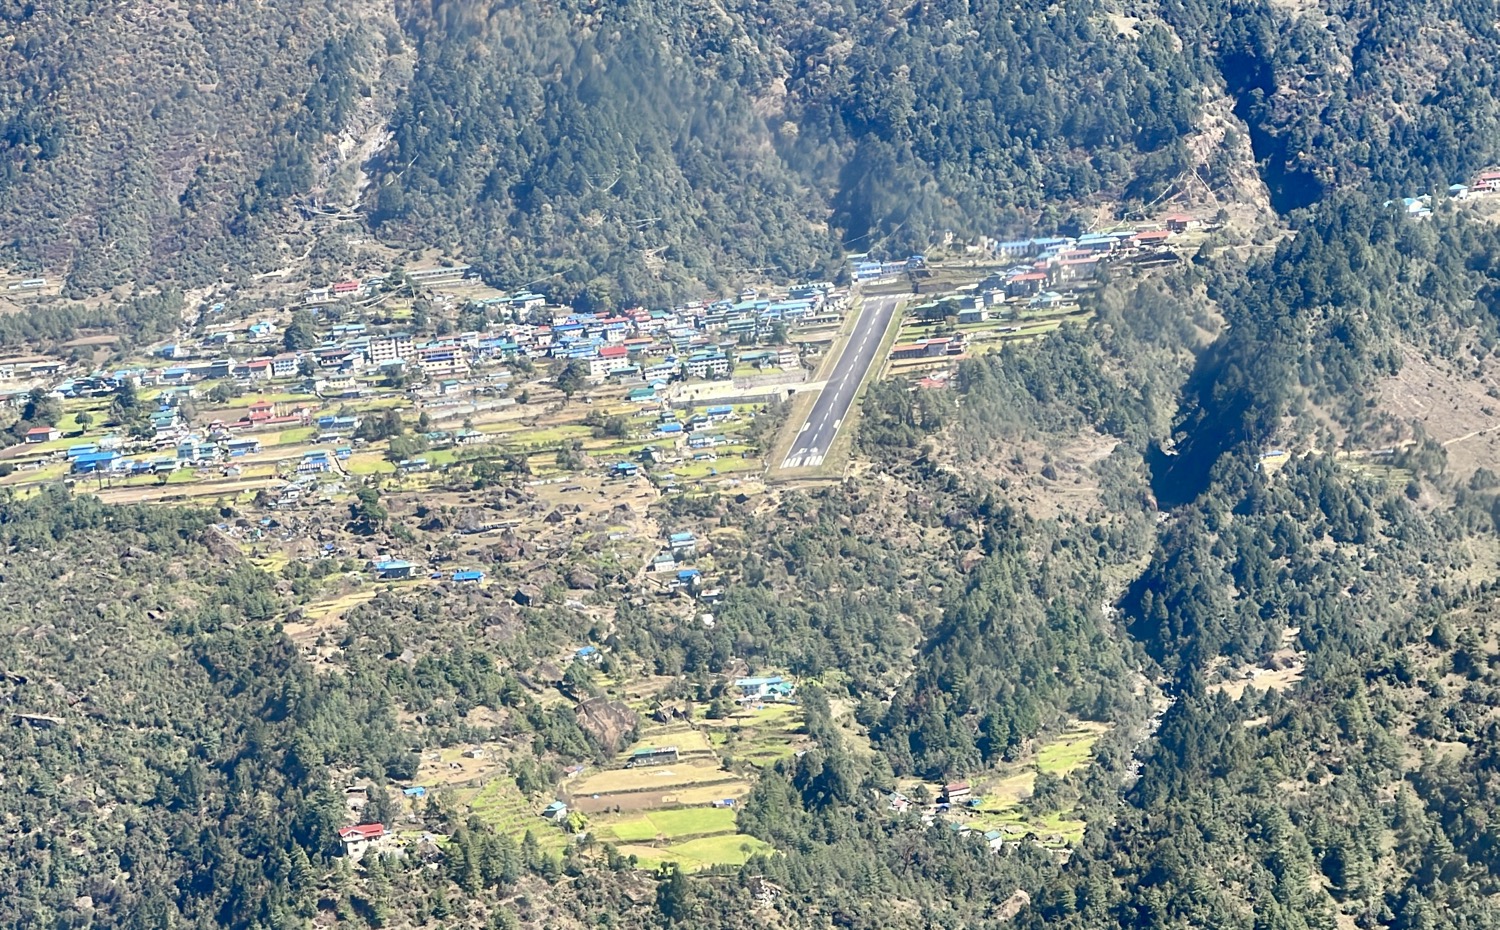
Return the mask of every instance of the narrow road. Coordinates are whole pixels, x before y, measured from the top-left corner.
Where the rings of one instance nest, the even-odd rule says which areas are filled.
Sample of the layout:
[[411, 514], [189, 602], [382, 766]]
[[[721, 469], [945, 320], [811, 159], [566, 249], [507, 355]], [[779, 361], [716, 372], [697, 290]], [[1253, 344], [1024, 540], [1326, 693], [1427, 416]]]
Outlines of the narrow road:
[[867, 298], [834, 369], [795, 438], [787, 455], [779, 467], [785, 469], [821, 466], [848, 413], [870, 366], [879, 361], [877, 357], [886, 331], [900, 301], [900, 295]]

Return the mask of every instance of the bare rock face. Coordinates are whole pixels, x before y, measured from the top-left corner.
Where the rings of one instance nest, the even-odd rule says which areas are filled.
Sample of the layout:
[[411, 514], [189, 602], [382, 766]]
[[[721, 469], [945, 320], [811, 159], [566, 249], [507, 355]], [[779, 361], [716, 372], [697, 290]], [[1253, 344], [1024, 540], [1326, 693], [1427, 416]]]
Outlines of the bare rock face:
[[1009, 920], [1015, 917], [1023, 910], [1030, 905], [1031, 901], [1028, 893], [1022, 889], [1017, 889], [1007, 900], [1000, 905], [996, 916], [1002, 920]]
[[575, 567], [568, 571], [566, 578], [567, 583], [570, 588], [576, 590], [594, 590], [598, 587], [599, 579], [593, 574], [581, 568]]
[[228, 563], [238, 559], [241, 554], [235, 543], [216, 530], [211, 528], [202, 532], [200, 540], [204, 548], [220, 561]]
[[607, 752], [612, 753], [619, 751], [628, 735], [635, 729], [638, 721], [637, 714], [624, 703], [603, 698], [593, 698], [580, 703], [575, 711], [578, 724]]

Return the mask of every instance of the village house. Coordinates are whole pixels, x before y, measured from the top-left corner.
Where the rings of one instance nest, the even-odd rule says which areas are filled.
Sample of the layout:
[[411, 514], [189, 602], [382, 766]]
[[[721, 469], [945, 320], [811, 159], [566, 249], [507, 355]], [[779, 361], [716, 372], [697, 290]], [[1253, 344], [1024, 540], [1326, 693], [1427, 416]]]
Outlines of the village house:
[[729, 359], [721, 353], [705, 351], [692, 354], [685, 364], [688, 377], [704, 379], [712, 377], [719, 377], [729, 373]]
[[898, 344], [892, 348], [890, 357], [895, 360], [902, 360], [944, 357], [947, 353], [950, 339], [946, 338], [933, 338], [912, 343]]
[[375, 574], [377, 580], [385, 581], [406, 579], [412, 577], [415, 571], [414, 563], [404, 560], [389, 559], [372, 563], [371, 567]]
[[272, 378], [290, 378], [297, 374], [297, 366], [303, 359], [295, 353], [283, 353], [272, 357]]
[[981, 300], [966, 301], [967, 305], [960, 308], [957, 318], [959, 324], [971, 324], [988, 322], [989, 313], [987, 308]]
[[628, 348], [624, 345], [606, 345], [599, 348], [596, 355], [588, 360], [591, 379], [597, 381], [603, 380], [616, 372], [634, 368], [635, 364], [630, 360]]
[[299, 475], [312, 475], [332, 472], [335, 466], [326, 451], [308, 451], [299, 462], [296, 470]]
[[381, 840], [386, 834], [386, 829], [383, 823], [372, 823], [340, 828], [338, 834], [344, 846], [345, 854], [354, 858], [359, 858], [373, 844]]
[[679, 760], [679, 752], [676, 746], [658, 747], [645, 747], [634, 751], [626, 763], [626, 767], [631, 768], [653, 766], [667, 764], [676, 764]]
[[1185, 214], [1171, 214], [1162, 218], [1162, 223], [1170, 233], [1181, 233], [1200, 224], [1195, 217]]
[[795, 691], [795, 685], [781, 676], [772, 676], [768, 677], [752, 677], [736, 679], [732, 684], [738, 692], [736, 699], [739, 703], [757, 703], [767, 701], [779, 701], [789, 699]]
[[113, 473], [123, 470], [128, 464], [118, 451], [108, 450], [79, 455], [73, 458], [71, 469], [74, 474]]

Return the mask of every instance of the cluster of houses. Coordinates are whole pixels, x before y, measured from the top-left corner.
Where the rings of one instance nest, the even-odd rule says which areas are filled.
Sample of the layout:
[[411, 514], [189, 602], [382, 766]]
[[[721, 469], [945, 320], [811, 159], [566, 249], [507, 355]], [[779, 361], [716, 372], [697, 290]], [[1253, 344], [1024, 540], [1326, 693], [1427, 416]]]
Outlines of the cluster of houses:
[[[424, 338], [405, 332], [379, 331], [360, 321], [331, 321], [319, 331], [319, 345], [300, 350], [269, 351], [286, 343], [284, 325], [264, 318], [208, 326], [200, 337], [160, 345], [151, 353], [160, 365], [93, 374], [49, 386], [61, 397], [99, 397], [115, 393], [126, 380], [147, 387], [191, 385], [209, 381], [235, 381], [247, 386], [300, 378], [308, 389], [327, 397], [358, 397], [364, 390], [357, 377], [418, 373], [431, 381], [458, 386], [480, 366], [519, 358], [574, 360], [587, 364], [589, 379], [598, 382], [612, 378], [667, 382], [683, 378], [727, 378], [738, 364], [761, 369], [800, 367], [800, 351], [783, 342], [788, 328], [837, 322], [845, 309], [848, 292], [817, 281], [770, 295], [747, 289], [734, 300], [690, 303], [669, 309], [638, 308], [612, 313], [582, 313], [548, 305], [544, 297], [530, 292], [470, 302], [484, 310], [499, 308], [512, 320], [488, 329]], [[26, 356], [0, 361], [0, 381], [27, 380], [35, 383], [60, 374], [66, 364], [56, 359]], [[378, 274], [363, 281], [346, 281], [308, 291], [304, 302], [315, 307], [361, 294], [385, 279]], [[406, 271], [406, 279], [433, 285], [469, 275], [467, 266]], [[19, 404], [28, 388], [6, 392], [0, 400]]]
[[699, 550], [699, 542], [695, 534], [688, 531], [678, 531], [670, 534], [666, 546], [650, 561], [649, 572], [668, 578], [663, 590], [667, 593], [685, 592], [705, 603], [713, 603], [720, 599], [722, 592], [716, 588], [706, 587], [701, 571], [692, 564]]
[[760, 707], [767, 703], [778, 703], [791, 701], [795, 693], [795, 683], [780, 676], [748, 677], [736, 679], [733, 683], [735, 702], [743, 706]]
[[[1070, 237], [1042, 237], [1004, 241], [984, 240], [979, 248], [997, 259], [1015, 263], [981, 281], [973, 290], [910, 310], [917, 317], [935, 311], [940, 317], [956, 316], [959, 326], [988, 323], [995, 314], [1011, 312], [1017, 306], [1038, 310], [1056, 309], [1068, 303], [1064, 292], [1085, 286], [1096, 278], [1101, 268], [1117, 263], [1130, 263], [1140, 266], [1175, 263], [1180, 258], [1168, 241], [1174, 236], [1201, 225], [1195, 217], [1174, 213], [1151, 225], [1131, 225]], [[962, 356], [967, 348], [965, 333], [960, 332], [893, 345], [889, 357], [896, 361], [937, 361]], [[917, 262], [922, 256], [914, 256], [910, 261]]]
[[[529, 292], [471, 302], [480, 310], [500, 308], [515, 319], [495, 328], [420, 339], [406, 332], [374, 332], [363, 322], [338, 322], [327, 328], [318, 347], [233, 358], [228, 347], [241, 344], [253, 347], [282, 341], [282, 331], [273, 320], [261, 319], [213, 328], [194, 344], [173, 343], [156, 349], [156, 354], [174, 365], [131, 374], [142, 384], [189, 384], [206, 380], [232, 378], [249, 384], [303, 376], [324, 382], [326, 388], [337, 391], [351, 375], [417, 371], [430, 380], [461, 379], [486, 362], [519, 358], [575, 360], [586, 364], [592, 381], [614, 378], [673, 379], [682, 377], [713, 378], [731, 374], [735, 348], [770, 341], [780, 328], [839, 320], [848, 294], [822, 282], [797, 286], [778, 296], [746, 291], [736, 300], [692, 303], [666, 310], [639, 308], [612, 313], [584, 313], [547, 306], [544, 297]], [[751, 354], [758, 367], [795, 367], [800, 357], [794, 348], [784, 346]], [[306, 302], [317, 305], [355, 293], [369, 284], [351, 281], [309, 292]], [[424, 272], [407, 272], [408, 280]]]
[[1152, 225], [1132, 225], [1084, 234], [1077, 237], [1044, 237], [996, 242], [990, 247], [994, 257], [1001, 260], [1016, 260], [1016, 264], [995, 280], [992, 289], [984, 295], [990, 303], [1005, 299], [1030, 299], [1038, 296], [1048, 289], [1092, 278], [1100, 268], [1116, 262], [1150, 263], [1176, 261], [1176, 254], [1169, 245], [1170, 238], [1202, 225], [1197, 218], [1184, 214], [1173, 214]]
[[[408, 560], [389, 558], [371, 559], [365, 566], [377, 581], [395, 581], [416, 578], [422, 574], [422, 570], [414, 563]], [[449, 572], [433, 571], [425, 573], [428, 579], [434, 581], [448, 581], [460, 585], [476, 585], [484, 581], [486, 575], [482, 570], [472, 569], [460, 569]]]
[[906, 259], [897, 261], [872, 259], [868, 253], [857, 253], [848, 256], [848, 264], [851, 277], [855, 282], [867, 282], [910, 273], [926, 266], [925, 256], [913, 255]]
[[[1447, 192], [1452, 199], [1463, 200], [1473, 197], [1500, 193], [1500, 170], [1489, 169], [1478, 173], [1469, 183], [1456, 183], [1449, 186]], [[1423, 195], [1418, 197], [1403, 197], [1401, 203], [1408, 214], [1423, 216], [1431, 214], [1432, 195]], [[1391, 206], [1389, 200], [1386, 205]]]
[[[969, 783], [960, 781], [943, 785], [935, 803], [919, 810], [922, 822], [932, 828], [940, 825], [957, 834], [982, 840], [992, 852], [999, 852], [1007, 846], [1015, 846], [1029, 836], [1035, 841], [1054, 847], [1063, 842], [1061, 836], [1035, 836], [1029, 826], [1022, 823], [1005, 823], [994, 829], [982, 830], [961, 819], [948, 819], [941, 816], [957, 809], [972, 809], [980, 807], [981, 799], [974, 794]], [[887, 810], [897, 814], [914, 813], [912, 799], [897, 789], [885, 797]]]
[[[1500, 170], [1492, 170], [1481, 171], [1469, 183], [1454, 183], [1447, 188], [1447, 195], [1452, 199], [1461, 201], [1500, 193]], [[1430, 193], [1421, 195], [1403, 197], [1399, 201], [1391, 200], [1385, 202], [1383, 206], [1392, 207], [1398, 203], [1407, 216], [1415, 218], [1423, 218], [1432, 215], [1433, 197]]]
[[[270, 403], [254, 403], [245, 417], [232, 423], [215, 421], [200, 429], [190, 428], [182, 418], [179, 404], [181, 395], [166, 393], [159, 398], [156, 409], [147, 415], [152, 436], [127, 440], [113, 434], [70, 446], [61, 452], [74, 475], [105, 473], [136, 475], [169, 472], [178, 468], [225, 465], [234, 468], [234, 460], [262, 452], [262, 440], [242, 433], [260, 425], [300, 424], [306, 421], [305, 410], [293, 415], [276, 415]], [[27, 443], [53, 441], [62, 435], [55, 427], [34, 427], [24, 436]]]
[[[749, 364], [761, 369], [798, 367], [800, 355], [794, 347], [776, 343], [780, 329], [839, 321], [847, 295], [824, 282], [794, 287], [784, 295], [773, 296], [747, 290], [736, 300], [691, 303], [668, 310], [633, 309], [609, 315], [569, 312], [554, 315], [549, 325], [516, 325], [510, 336], [516, 352], [587, 363], [591, 380], [632, 379], [670, 381], [680, 377], [710, 379], [730, 376], [736, 364]], [[754, 350], [741, 347], [774, 343], [774, 348]]]

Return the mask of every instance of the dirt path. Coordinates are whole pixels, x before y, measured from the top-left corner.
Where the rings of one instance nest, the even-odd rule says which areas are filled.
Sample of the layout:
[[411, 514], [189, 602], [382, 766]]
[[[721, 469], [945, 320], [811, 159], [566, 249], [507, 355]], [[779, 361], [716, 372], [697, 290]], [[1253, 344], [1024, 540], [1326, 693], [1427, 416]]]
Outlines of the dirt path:
[[1500, 429], [1500, 424], [1490, 426], [1471, 431], [1463, 435], [1445, 441], [1441, 443], [1444, 448]]

